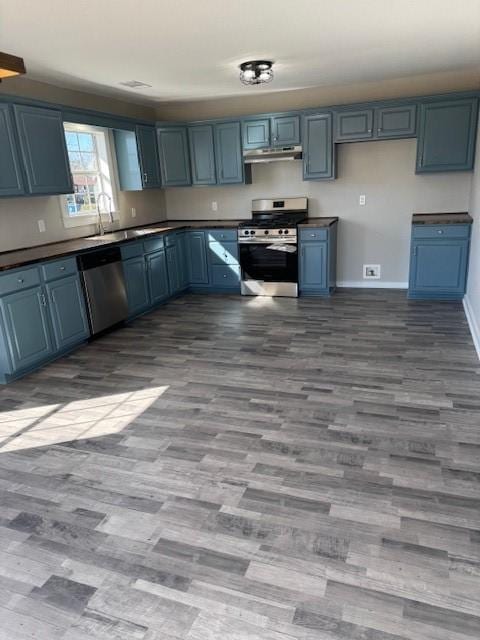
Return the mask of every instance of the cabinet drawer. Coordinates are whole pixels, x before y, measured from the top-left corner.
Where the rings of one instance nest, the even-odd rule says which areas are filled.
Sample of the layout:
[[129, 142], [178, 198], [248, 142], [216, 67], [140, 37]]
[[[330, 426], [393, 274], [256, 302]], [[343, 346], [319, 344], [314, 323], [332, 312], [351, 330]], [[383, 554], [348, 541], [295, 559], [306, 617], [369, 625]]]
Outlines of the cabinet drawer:
[[76, 258], [72, 257], [45, 263], [41, 268], [43, 277], [47, 282], [66, 276], [74, 275], [78, 272]]
[[40, 275], [38, 267], [8, 273], [4, 275], [0, 276], [0, 295], [23, 290], [40, 284]]
[[170, 233], [166, 235], [163, 237], [165, 246], [167, 246], [167, 247], [176, 245], [178, 241], [180, 233], [185, 233], [183, 232], [173, 232], [175, 233]]
[[328, 229], [323, 229], [317, 228], [311, 227], [313, 228], [300, 228], [300, 239], [302, 242], [311, 241], [327, 240]]
[[164, 248], [164, 236], [160, 236], [149, 240], [144, 241], [144, 247], [145, 253], [151, 253], [160, 250]]
[[226, 241], [233, 242], [237, 242], [237, 229], [219, 229], [215, 230], [208, 230], [208, 239], [210, 242], [214, 241], [221, 242]]
[[470, 225], [463, 225], [454, 224], [450, 225], [413, 225], [413, 233], [412, 231], [413, 238], [420, 239], [432, 238], [459, 239], [468, 239], [470, 236]]
[[238, 264], [238, 246], [236, 242], [210, 242], [208, 247], [209, 251], [210, 260], [212, 264], [223, 265]]
[[138, 242], [131, 243], [125, 244], [120, 247], [122, 258], [124, 260], [136, 257], [142, 256], [144, 251], [143, 247], [143, 243]]
[[212, 265], [211, 269], [212, 279], [212, 286], [220, 288], [225, 287], [229, 287], [229, 288], [238, 286], [240, 281], [240, 270], [239, 266], [231, 265], [228, 266], [224, 265]]

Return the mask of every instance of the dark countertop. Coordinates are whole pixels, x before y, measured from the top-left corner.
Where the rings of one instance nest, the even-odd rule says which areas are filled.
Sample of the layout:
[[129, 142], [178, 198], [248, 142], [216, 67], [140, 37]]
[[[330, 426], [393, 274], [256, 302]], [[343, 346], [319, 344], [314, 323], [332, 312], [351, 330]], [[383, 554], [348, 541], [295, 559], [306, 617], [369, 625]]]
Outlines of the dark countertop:
[[412, 224], [432, 225], [461, 224], [473, 224], [473, 218], [466, 212], [452, 212], [450, 213], [414, 213], [412, 216]]
[[311, 217], [313, 218], [309, 218], [304, 222], [299, 224], [298, 227], [328, 227], [338, 222], [339, 218], [337, 217], [319, 217], [315, 218]]
[[240, 220], [180, 220], [176, 221], [163, 221], [152, 225], [116, 231], [100, 236], [93, 236], [58, 242], [12, 251], [0, 253], [0, 271], [7, 270], [51, 259], [64, 257], [111, 244], [118, 244], [129, 241], [180, 229], [205, 228], [209, 229], [222, 228], [237, 228]]
[[[164, 221], [151, 225], [135, 228], [131, 228], [107, 233], [103, 236], [92, 236], [42, 245], [35, 247], [0, 253], [0, 272], [52, 259], [65, 257], [100, 247], [131, 241], [176, 230], [201, 228], [206, 229], [235, 228], [244, 220], [235, 220], [186, 220]], [[312, 226], [321, 227], [329, 226], [338, 220], [338, 218], [313, 218], [299, 226]]]

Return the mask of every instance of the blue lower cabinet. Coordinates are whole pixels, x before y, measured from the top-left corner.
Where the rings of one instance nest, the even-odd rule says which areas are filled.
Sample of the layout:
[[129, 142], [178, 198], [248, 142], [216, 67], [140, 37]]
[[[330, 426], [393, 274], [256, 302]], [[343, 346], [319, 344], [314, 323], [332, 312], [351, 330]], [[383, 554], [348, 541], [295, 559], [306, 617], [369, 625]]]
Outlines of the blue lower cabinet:
[[165, 250], [146, 255], [146, 260], [151, 304], [154, 305], [164, 301], [169, 297], [169, 291], [166, 259]]
[[207, 256], [206, 237], [206, 231], [191, 231], [187, 233], [187, 254], [188, 276], [190, 285], [194, 287], [200, 286], [204, 287], [210, 285]]
[[10, 366], [6, 374], [14, 374], [19, 371], [31, 368], [54, 355], [54, 348], [51, 336], [49, 315], [47, 307], [47, 300], [43, 287], [37, 286], [32, 288], [15, 292], [0, 298], [0, 306], [4, 324], [6, 340], [8, 347]]
[[239, 265], [230, 264], [226, 265], [221, 265], [215, 264], [211, 266], [212, 282], [212, 287], [219, 290], [224, 289], [235, 290], [239, 290], [240, 286], [240, 269]]
[[132, 258], [123, 261], [123, 266], [130, 317], [136, 315], [144, 311], [150, 306], [150, 302], [147, 275], [147, 265], [144, 256], [143, 255]]
[[336, 284], [336, 251], [337, 225], [335, 224], [327, 228], [316, 228], [312, 227], [300, 229], [299, 250], [299, 286], [300, 294], [307, 295], [329, 295], [334, 291]]
[[180, 290], [185, 290], [189, 285], [188, 271], [187, 258], [187, 237], [184, 231], [177, 234], [177, 247], [178, 269], [180, 285]]
[[174, 244], [166, 247], [166, 257], [168, 277], [168, 282], [170, 295], [177, 295], [181, 290], [178, 253], [176, 244]]
[[[469, 249], [469, 225], [453, 225], [449, 228], [434, 226], [416, 229], [416, 225], [414, 225], [412, 237], [408, 297], [416, 299], [443, 299], [462, 300], [466, 289]], [[466, 237], [460, 238], [462, 227], [465, 231]]]
[[78, 275], [73, 275], [47, 284], [46, 289], [48, 296], [56, 349], [62, 350], [86, 340], [90, 334], [83, 294]]

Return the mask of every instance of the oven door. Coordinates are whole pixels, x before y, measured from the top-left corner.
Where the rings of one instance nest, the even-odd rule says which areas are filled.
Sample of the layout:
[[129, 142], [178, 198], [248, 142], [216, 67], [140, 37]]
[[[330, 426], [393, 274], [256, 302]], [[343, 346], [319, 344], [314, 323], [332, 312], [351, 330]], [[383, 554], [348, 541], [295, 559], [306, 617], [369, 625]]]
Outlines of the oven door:
[[241, 284], [242, 294], [247, 295], [261, 295], [298, 296], [298, 266], [297, 243], [280, 244], [256, 243], [239, 243], [242, 280]]

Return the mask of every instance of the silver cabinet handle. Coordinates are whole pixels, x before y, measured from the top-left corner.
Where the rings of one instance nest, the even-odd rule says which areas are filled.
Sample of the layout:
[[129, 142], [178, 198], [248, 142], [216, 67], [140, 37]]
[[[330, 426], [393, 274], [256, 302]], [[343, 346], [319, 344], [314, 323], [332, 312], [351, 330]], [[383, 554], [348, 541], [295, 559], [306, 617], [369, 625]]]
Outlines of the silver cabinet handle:
[[144, 172], [144, 182], [147, 183], [148, 181], [148, 176], [147, 172]]
[[438, 234], [443, 234], [444, 232], [444, 231], [440, 229], [438, 230], [437, 231]]
[[53, 289], [51, 292], [51, 298], [53, 303], [56, 304], [55, 295]]
[[65, 266], [61, 266], [60, 269], [60, 271], [65, 271]]
[[372, 130], [370, 129], [368, 129], [368, 133], [371, 133]]
[[47, 304], [47, 303], [46, 299], [45, 294], [42, 293], [40, 297], [41, 303], [44, 308]]
[[227, 278], [227, 274], [223, 274], [223, 277], [226, 278]]
[[309, 234], [312, 236], [310, 237], [316, 237], [316, 234], [314, 233]]
[[20, 283], [24, 283], [24, 279], [22, 278], [18, 278], [17, 282], [18, 280], [18, 283], [22, 284]]

